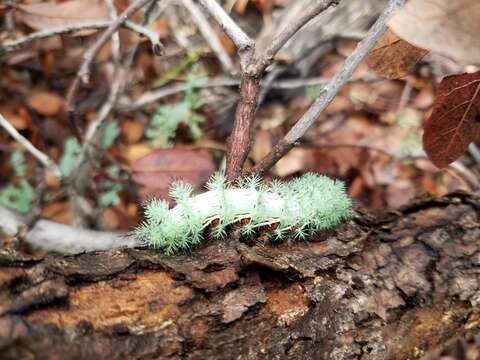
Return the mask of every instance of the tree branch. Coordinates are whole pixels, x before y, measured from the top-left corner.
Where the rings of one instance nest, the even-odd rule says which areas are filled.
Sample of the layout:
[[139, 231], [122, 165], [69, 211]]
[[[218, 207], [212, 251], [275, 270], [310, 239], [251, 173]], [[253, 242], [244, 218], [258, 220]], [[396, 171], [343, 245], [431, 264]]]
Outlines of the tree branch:
[[17, 141], [34, 157], [43, 165], [53, 173], [56, 177], [60, 178], [61, 174], [60, 170], [54, 161], [50, 157], [39, 150], [27, 139], [22, 135], [0, 114], [0, 125]]
[[[136, 238], [125, 233], [120, 233], [99, 231], [82, 229], [67, 225], [62, 224], [47, 220], [39, 219], [33, 226], [28, 233], [24, 236], [25, 240], [31, 244], [47, 250], [72, 254], [88, 251], [105, 250], [124, 246], [129, 247], [134, 247], [141, 244]], [[28, 219], [0, 205], [0, 217], [2, 220], [0, 226], [0, 230], [6, 234], [14, 237], [18, 232], [20, 228], [27, 225], [27, 220]]]
[[249, 153], [251, 146], [254, 117], [259, 102], [260, 90], [260, 80], [267, 66], [271, 64], [275, 55], [290, 38], [304, 25], [314, 17], [332, 5], [339, 2], [335, 0], [316, 0], [312, 6], [304, 12], [289, 26], [277, 35], [274, 39], [271, 45], [257, 60], [253, 60], [251, 56], [248, 57], [249, 63], [242, 66], [243, 71], [240, 92], [240, 100], [236, 110], [235, 119], [233, 129], [228, 141], [228, 149], [226, 165], [226, 176], [229, 181], [233, 181], [241, 175], [243, 165]]
[[359, 43], [354, 51], [349, 56], [346, 60], [343, 66], [334, 76], [323, 90], [320, 95], [306, 112], [289, 131], [274, 147], [271, 152], [254, 167], [251, 172], [254, 173], [262, 174], [269, 169], [294, 146], [297, 141], [301, 138], [312, 125], [325, 108], [330, 104], [340, 90], [351, 77], [354, 71], [367, 55], [374, 46], [377, 41], [383, 34], [386, 28], [386, 21], [396, 10], [403, 6], [405, 0], [390, 0], [389, 5], [370, 29], [364, 39]]
[[202, 5], [218, 23], [229, 38], [233, 41], [237, 48], [241, 63], [242, 70], [245, 70], [252, 58], [255, 46], [254, 41], [238, 26], [218, 3], [216, 0], [199, 0]]
[[295, 34], [306, 24], [316, 16], [332, 6], [336, 6], [341, 0], [318, 0], [313, 5], [302, 13], [297, 18], [272, 39], [271, 43], [259, 58], [255, 62], [253, 71], [257, 74], [261, 74], [273, 61], [275, 56], [278, 52], [288, 41]]

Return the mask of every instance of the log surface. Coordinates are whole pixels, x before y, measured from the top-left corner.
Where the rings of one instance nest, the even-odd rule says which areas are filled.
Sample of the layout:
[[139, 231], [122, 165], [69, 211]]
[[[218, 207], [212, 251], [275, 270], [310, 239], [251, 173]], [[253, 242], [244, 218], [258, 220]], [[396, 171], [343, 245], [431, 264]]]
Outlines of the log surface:
[[187, 255], [166, 258], [156, 250], [141, 248], [93, 252], [67, 256], [22, 250], [6, 246], [0, 249], [0, 355], [1, 359], [84, 359], [418, 359], [453, 338], [480, 329], [480, 199], [463, 194], [453, 194], [440, 199], [424, 198], [396, 212], [386, 213], [381, 220], [362, 214], [330, 234], [324, 234], [308, 242], [288, 242], [280, 244], [266, 244], [261, 235], [255, 242], [240, 240], [234, 232], [229, 242], [209, 242]]

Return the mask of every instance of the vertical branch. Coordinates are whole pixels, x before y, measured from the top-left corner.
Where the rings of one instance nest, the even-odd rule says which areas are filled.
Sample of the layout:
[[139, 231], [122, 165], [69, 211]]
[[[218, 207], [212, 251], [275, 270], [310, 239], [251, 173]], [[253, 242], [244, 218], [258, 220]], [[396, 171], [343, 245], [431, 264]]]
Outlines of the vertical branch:
[[236, 109], [234, 125], [232, 132], [228, 140], [228, 153], [226, 167], [226, 177], [228, 181], [234, 181], [241, 173], [243, 165], [248, 155], [251, 145], [253, 126], [253, 121], [257, 105], [260, 89], [260, 77], [252, 75], [243, 75], [240, 87], [240, 99]]

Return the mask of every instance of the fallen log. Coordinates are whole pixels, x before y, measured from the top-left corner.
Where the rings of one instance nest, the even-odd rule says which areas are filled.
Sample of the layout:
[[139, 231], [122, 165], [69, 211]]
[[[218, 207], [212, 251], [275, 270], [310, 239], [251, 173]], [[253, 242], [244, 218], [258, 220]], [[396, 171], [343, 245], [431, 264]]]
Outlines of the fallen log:
[[453, 338], [478, 331], [480, 322], [480, 199], [458, 192], [443, 198], [423, 198], [398, 211], [385, 213], [379, 220], [363, 213], [333, 232], [319, 235], [307, 242], [266, 243], [264, 235], [252, 240], [241, 239], [234, 230], [228, 242], [210, 241], [188, 254], [168, 258], [153, 248], [125, 248], [69, 255], [55, 254], [4, 246], [0, 251], [0, 352], [2, 359], [44, 358], [145, 359], [403, 359], [420, 358]]

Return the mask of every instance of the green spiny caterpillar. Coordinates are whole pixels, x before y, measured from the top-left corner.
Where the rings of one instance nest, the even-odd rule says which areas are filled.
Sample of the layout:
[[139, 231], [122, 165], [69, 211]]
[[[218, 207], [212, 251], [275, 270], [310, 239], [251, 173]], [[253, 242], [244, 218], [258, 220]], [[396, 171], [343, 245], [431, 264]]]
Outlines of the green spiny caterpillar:
[[205, 228], [212, 224], [211, 235], [215, 238], [225, 238], [228, 225], [241, 221], [243, 234], [251, 235], [258, 227], [274, 225], [271, 234], [273, 239], [280, 240], [290, 233], [295, 239], [304, 239], [318, 230], [330, 229], [352, 215], [352, 203], [346, 192], [343, 182], [312, 173], [308, 173], [287, 183], [273, 181], [267, 186], [256, 176], [246, 178], [234, 186], [230, 185], [221, 174], [217, 173], [207, 183], [207, 192], [193, 196], [193, 188], [188, 184], [181, 182], [174, 183], [169, 192], [177, 204], [170, 210], [167, 201], [154, 199], [145, 204], [145, 220], [135, 231], [136, 236], [154, 247], [160, 248], [167, 254], [173, 254], [194, 247], [202, 241]]

